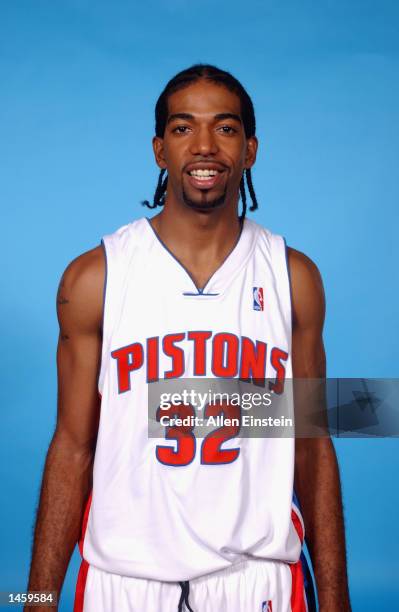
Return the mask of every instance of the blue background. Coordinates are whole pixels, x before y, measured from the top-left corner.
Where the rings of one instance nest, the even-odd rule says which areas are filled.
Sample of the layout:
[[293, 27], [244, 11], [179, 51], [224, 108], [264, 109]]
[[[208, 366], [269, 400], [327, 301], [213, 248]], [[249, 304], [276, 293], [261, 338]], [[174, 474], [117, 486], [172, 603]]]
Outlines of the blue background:
[[[190, 2], [180, 0], [133, 2], [27, 0], [0, 0], [0, 37], [0, 147], [2, 231], [1, 384], [3, 442], [0, 451], [2, 487], [1, 515], [0, 590], [20, 590], [26, 587], [34, 513], [45, 454], [55, 422], [56, 390], [55, 352], [57, 339], [55, 295], [61, 273], [71, 259], [98, 244], [100, 237], [144, 213], [138, 202], [153, 195], [158, 172], [152, 157], [153, 107], [164, 84], [177, 71], [197, 61], [214, 63], [234, 73], [250, 91], [256, 108], [260, 149], [253, 179], [261, 208], [252, 218], [286, 237], [288, 244], [311, 256], [322, 271], [327, 297], [326, 343], [329, 376], [398, 377], [397, 348], [397, 233], [399, 121], [398, 3], [386, 0], [298, 1]], [[398, 565], [398, 440], [335, 440], [342, 473], [353, 611], [392, 610], [399, 607]], [[61, 611], [71, 610], [78, 558], [75, 554], [66, 580]]]

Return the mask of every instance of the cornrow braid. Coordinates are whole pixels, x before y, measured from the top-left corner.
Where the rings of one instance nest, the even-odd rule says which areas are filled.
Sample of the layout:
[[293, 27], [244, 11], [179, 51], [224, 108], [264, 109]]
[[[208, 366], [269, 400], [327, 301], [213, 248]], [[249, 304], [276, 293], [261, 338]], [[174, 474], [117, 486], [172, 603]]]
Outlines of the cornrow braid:
[[[168, 117], [168, 99], [170, 95], [202, 79], [212, 82], [225, 87], [239, 97], [241, 105], [241, 114], [246, 139], [255, 136], [256, 126], [254, 107], [251, 99], [243, 86], [233, 75], [214, 66], [206, 64], [197, 64], [180, 72], [169, 81], [159, 97], [155, 109], [155, 135], [163, 139]], [[245, 218], [247, 207], [246, 186], [252, 201], [250, 212], [259, 208], [253, 185], [251, 171], [247, 168], [240, 182], [240, 192], [243, 208], [240, 218], [241, 222]], [[151, 209], [164, 205], [168, 178], [163, 178], [165, 170], [161, 170], [152, 205], [147, 199], [141, 203]]]
[[147, 200], [142, 201], [142, 205], [146, 206], [151, 209], [164, 205], [168, 179], [167, 175], [165, 179], [162, 179], [166, 171], [164, 168], [160, 172], [156, 189], [154, 196], [153, 202], [152, 204]]
[[258, 209], [258, 204], [256, 196], [253, 185], [252, 178], [251, 169], [246, 169], [245, 172], [246, 180], [248, 188], [252, 202], [252, 204], [250, 208], [250, 211], [254, 211], [254, 210]]
[[240, 181], [240, 192], [242, 204], [242, 212], [240, 216], [240, 220], [241, 224], [244, 221], [246, 213], [247, 206], [246, 199], [246, 195], [245, 184], [244, 175], [243, 175]]

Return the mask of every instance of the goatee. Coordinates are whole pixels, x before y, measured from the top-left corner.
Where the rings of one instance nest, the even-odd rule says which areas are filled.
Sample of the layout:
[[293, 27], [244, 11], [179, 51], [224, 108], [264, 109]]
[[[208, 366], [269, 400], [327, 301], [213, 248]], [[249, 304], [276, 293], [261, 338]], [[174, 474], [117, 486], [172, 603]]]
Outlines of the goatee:
[[196, 210], [206, 212], [213, 209], [217, 208], [224, 204], [226, 197], [226, 189], [221, 196], [212, 200], [203, 203], [199, 203], [194, 201], [189, 198], [183, 188], [183, 199], [186, 205], [191, 208]]

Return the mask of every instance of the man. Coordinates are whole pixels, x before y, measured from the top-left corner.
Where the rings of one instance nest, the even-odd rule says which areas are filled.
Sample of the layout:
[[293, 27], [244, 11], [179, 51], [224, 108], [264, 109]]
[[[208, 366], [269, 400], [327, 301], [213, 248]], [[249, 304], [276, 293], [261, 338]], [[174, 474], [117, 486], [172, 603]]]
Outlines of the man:
[[[246, 187], [252, 199], [251, 211], [258, 207], [250, 173], [258, 151], [252, 102], [241, 84], [231, 75], [212, 66], [198, 65], [179, 73], [167, 85], [156, 106], [155, 158], [161, 172], [152, 207], [163, 206], [163, 211], [150, 220], [141, 219], [104, 238], [103, 244], [73, 261], [62, 276], [57, 299], [60, 328], [58, 351], [59, 395], [57, 427], [47, 457], [36, 528], [29, 589], [60, 591], [70, 557], [82, 529], [80, 545], [83, 558], [77, 586], [75, 610], [103, 612], [193, 610], [201, 612], [305, 611], [307, 607], [300, 556], [305, 527], [315, 574], [320, 612], [350, 611], [346, 572], [344, 533], [338, 467], [334, 450], [329, 437], [302, 439], [239, 439], [220, 430], [217, 437], [197, 438], [194, 428], [166, 428], [164, 441], [148, 437], [148, 384], [164, 379], [207, 378], [275, 379], [274, 390], [280, 392], [286, 378], [324, 378], [325, 358], [322, 337], [324, 302], [322, 282], [315, 264], [302, 253], [286, 247], [282, 238], [246, 219]], [[191, 406], [173, 407], [168, 416], [190, 414]], [[303, 516], [293, 501], [293, 477]], [[244, 209], [238, 215], [239, 195]]]

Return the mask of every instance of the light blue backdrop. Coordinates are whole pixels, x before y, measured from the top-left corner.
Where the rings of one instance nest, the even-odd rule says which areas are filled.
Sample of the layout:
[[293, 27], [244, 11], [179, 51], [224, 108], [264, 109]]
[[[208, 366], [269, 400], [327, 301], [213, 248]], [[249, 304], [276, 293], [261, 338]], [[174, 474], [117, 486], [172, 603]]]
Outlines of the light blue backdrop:
[[[210, 62], [232, 71], [250, 91], [256, 108], [260, 150], [253, 178], [261, 207], [254, 218], [287, 238], [288, 244], [304, 251], [317, 262], [324, 279], [328, 306], [325, 336], [330, 376], [398, 377], [397, 277], [399, 84], [398, 3], [389, 0], [295, 1], [218, 1], [149, 0], [145, 2], [70, 0], [0, 0], [0, 34], [0, 147], [2, 231], [1, 384], [3, 442], [0, 451], [0, 468], [2, 476], [0, 590], [20, 590], [26, 587], [33, 516], [45, 453], [55, 421], [56, 386], [55, 353], [57, 334], [55, 295], [61, 272], [72, 258], [97, 244], [102, 235], [143, 214], [139, 200], [152, 196], [158, 172], [152, 159], [153, 107], [164, 83], [177, 71], [197, 61]], [[353, 610], [391, 611], [399, 606], [398, 569], [398, 440], [339, 440], [336, 444], [342, 472]], [[62, 611], [71, 610], [77, 563], [76, 554], [65, 584]]]

